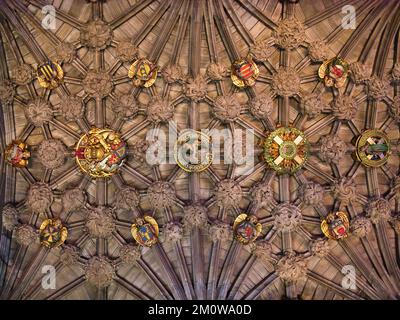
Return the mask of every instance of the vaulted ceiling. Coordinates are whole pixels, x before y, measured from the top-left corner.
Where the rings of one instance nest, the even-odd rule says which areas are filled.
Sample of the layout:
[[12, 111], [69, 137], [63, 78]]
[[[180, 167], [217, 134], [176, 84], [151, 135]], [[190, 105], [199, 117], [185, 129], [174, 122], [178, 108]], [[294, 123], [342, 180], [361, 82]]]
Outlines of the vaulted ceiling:
[[[400, 298], [399, 137], [400, 107], [399, 91], [400, 77], [400, 2], [381, 0], [299, 0], [159, 0], [56, 0], [0, 0], [0, 108], [1, 154], [14, 139], [28, 144], [31, 155], [28, 167], [14, 168], [0, 157], [2, 210], [0, 287], [2, 299], [370, 299], [396, 299]], [[214, 163], [202, 173], [187, 173], [174, 163], [149, 165], [145, 160], [146, 136], [151, 128], [167, 132], [173, 119], [172, 130], [179, 133], [186, 129], [252, 129], [257, 146], [254, 151], [255, 169], [244, 175], [237, 164]], [[128, 158], [117, 173], [108, 178], [93, 179], [79, 169], [73, 156], [75, 144], [91, 127], [110, 128], [120, 133], [128, 146]], [[310, 143], [310, 155], [303, 167], [294, 174], [278, 174], [269, 167], [261, 155], [263, 140], [279, 126], [295, 127], [303, 132]], [[369, 168], [353, 157], [355, 139], [368, 128], [384, 132], [390, 140], [392, 151], [386, 164]], [[351, 74], [343, 88], [326, 87], [317, 74], [322, 62], [336, 56], [349, 62]], [[153, 216], [160, 228], [160, 242], [150, 247], [138, 246], [131, 234], [131, 224], [141, 215]], [[235, 219], [241, 213], [254, 214], [262, 225], [261, 235], [253, 245], [244, 245], [234, 239], [232, 226]], [[67, 240], [62, 246], [50, 249], [39, 243], [38, 230], [45, 218], [59, 217], [68, 230]], [[240, 88], [233, 85], [230, 76], [232, 61], [249, 56], [253, 58], [260, 72], [254, 87]], [[131, 63], [139, 57], [147, 59], [158, 66], [158, 76], [151, 88], [134, 87], [128, 73]], [[321, 219], [336, 211], [346, 212], [350, 219], [350, 236], [339, 241], [326, 238], [321, 230]], [[48, 60], [57, 61], [64, 71], [64, 82], [53, 90], [41, 88], [33, 71]], [[56, 289], [42, 287], [43, 265], [56, 267]], [[56, 29], [44, 28], [42, 8], [49, 3], [55, 7]], [[342, 27], [344, 5], [353, 5], [356, 14], [355, 29]], [[356, 271], [356, 287], [347, 289], [342, 285], [344, 265]]]

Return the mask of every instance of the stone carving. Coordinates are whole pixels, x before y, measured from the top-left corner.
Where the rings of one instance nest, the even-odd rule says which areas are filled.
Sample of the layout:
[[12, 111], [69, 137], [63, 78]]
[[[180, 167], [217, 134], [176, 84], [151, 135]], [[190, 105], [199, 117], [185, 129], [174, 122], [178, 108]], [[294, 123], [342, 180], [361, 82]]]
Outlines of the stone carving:
[[389, 81], [385, 79], [381, 79], [376, 76], [374, 76], [369, 79], [367, 86], [368, 90], [367, 89], [368, 96], [378, 101], [383, 99], [389, 95], [390, 85]]
[[11, 81], [7, 80], [1, 80], [0, 83], [0, 102], [3, 104], [11, 103], [13, 100], [15, 94], [15, 90], [13, 85]]
[[400, 216], [398, 216], [394, 217], [391, 221], [391, 224], [398, 236], [399, 234], [400, 236]]
[[108, 258], [99, 256], [93, 256], [87, 263], [85, 267], [85, 277], [88, 282], [98, 288], [104, 288], [109, 286], [112, 282], [116, 275], [115, 268]]
[[19, 65], [13, 69], [11, 71], [13, 81], [18, 85], [25, 85], [29, 83], [33, 80], [34, 76], [33, 73], [33, 69], [30, 65], [26, 64], [23, 64]]
[[84, 29], [81, 30], [80, 40], [82, 45], [99, 50], [104, 49], [111, 44], [111, 42], [113, 35], [111, 27], [102, 20], [97, 19], [89, 22]]
[[228, 209], [238, 205], [241, 200], [242, 196], [242, 190], [239, 184], [235, 181], [231, 179], [224, 179], [218, 183], [214, 190], [214, 194], [216, 202], [218, 206], [228, 208]]
[[367, 234], [371, 232], [372, 228], [372, 224], [370, 219], [364, 216], [358, 216], [351, 221], [350, 230], [353, 235], [359, 238], [365, 237]]
[[27, 107], [25, 109], [25, 115], [26, 119], [34, 125], [37, 126], [41, 126], [45, 123], [51, 121], [53, 118], [53, 111], [49, 103], [44, 100], [40, 98], [37, 98], [28, 103]]
[[275, 267], [277, 275], [279, 276], [279, 278], [285, 281], [292, 282], [299, 280], [303, 280], [306, 276], [307, 270], [307, 262], [305, 258], [300, 255], [296, 254], [292, 252], [286, 252], [278, 262]]
[[349, 120], [353, 119], [356, 114], [358, 110], [358, 105], [355, 99], [347, 95], [339, 95], [331, 102], [331, 106], [333, 114], [340, 120]]
[[203, 76], [199, 74], [193, 79], [189, 79], [187, 83], [184, 86], [184, 92], [187, 98], [188, 98], [195, 102], [199, 102], [205, 98], [207, 94], [207, 82], [204, 76]]
[[2, 219], [3, 225], [7, 231], [12, 231], [18, 224], [18, 213], [17, 209], [13, 206], [9, 204], [5, 206], [4, 205], [2, 212]]
[[310, 247], [310, 252], [312, 256], [317, 256], [315, 257], [323, 258], [327, 256], [329, 254], [330, 250], [330, 246], [327, 238], [320, 238], [311, 242]]
[[256, 96], [256, 97], [249, 100], [248, 105], [249, 110], [252, 115], [260, 119], [268, 119], [272, 112], [274, 107], [274, 103], [273, 101], [270, 93], [265, 92], [261, 94]]
[[57, 109], [64, 118], [68, 121], [76, 121], [83, 118], [84, 116], [85, 110], [85, 106], [83, 102], [81, 97], [74, 95], [70, 96], [65, 96], [61, 99], [59, 107]]
[[171, 183], [163, 181], [156, 181], [149, 186], [147, 193], [148, 198], [151, 205], [156, 209], [162, 209], [166, 207], [172, 206], [175, 202], [176, 198], [176, 194], [175, 187]]
[[241, 110], [241, 106], [238, 100], [236, 95], [225, 95], [223, 96], [219, 96], [215, 99], [213, 111], [214, 116], [224, 122], [231, 122], [236, 120], [240, 115]]
[[125, 186], [118, 191], [116, 195], [115, 201], [115, 205], [117, 209], [129, 210], [133, 210], [138, 206], [140, 201], [140, 197], [138, 191], [133, 187], [129, 186]]
[[113, 88], [112, 78], [108, 72], [102, 71], [98, 71], [90, 70], [82, 81], [82, 85], [85, 92], [90, 95], [95, 97], [102, 98], [110, 94]]
[[54, 198], [52, 191], [50, 187], [47, 183], [39, 182], [34, 183], [36, 184], [31, 185], [28, 191], [26, 201], [27, 206], [34, 212], [39, 213], [43, 213], [50, 208], [53, 202]]
[[87, 197], [85, 191], [81, 189], [77, 188], [73, 188], [65, 191], [62, 196], [62, 200], [63, 208], [64, 211], [69, 212], [78, 210], [82, 209], [85, 205], [87, 200]]
[[186, 81], [186, 77], [183, 72], [181, 67], [180, 66], [176, 64], [172, 65], [170, 64], [165, 67], [162, 71], [162, 75], [165, 81], [170, 84], [175, 83], [181, 83], [185, 81]]
[[335, 198], [337, 198], [342, 204], [344, 206], [348, 205], [351, 202], [357, 201], [357, 188], [355, 184], [351, 178], [346, 177], [342, 177], [342, 178], [335, 182], [332, 190]]
[[357, 61], [358, 62], [351, 63], [349, 67], [351, 72], [350, 71], [350, 76], [353, 81], [357, 84], [363, 84], [367, 83], [370, 77], [372, 71], [370, 67], [367, 65]]
[[273, 92], [277, 95], [284, 96], [288, 96], [299, 95], [300, 91], [300, 86], [301, 80], [299, 75], [295, 69], [290, 67], [280, 67], [277, 71], [277, 73], [273, 75], [272, 82], [272, 86]]
[[168, 243], [175, 243], [181, 240], [183, 236], [183, 228], [181, 224], [177, 222], [169, 222], [164, 225], [163, 229], [163, 233], [164, 241]]
[[26, 224], [24, 224], [17, 226], [14, 230], [14, 235], [17, 242], [19, 244], [23, 246], [28, 246], [36, 242], [38, 238], [38, 234], [36, 230], [30, 225]]
[[270, 205], [274, 203], [274, 197], [273, 190], [269, 184], [270, 183], [263, 182], [259, 182], [250, 189], [250, 193], [251, 199], [256, 210], [260, 208], [266, 208]]
[[85, 224], [85, 226], [90, 236], [97, 238], [107, 238], [111, 237], [116, 228], [115, 223], [113, 210], [108, 207], [101, 206], [97, 207], [93, 207], [87, 210], [87, 214]]
[[253, 58], [258, 61], [265, 62], [272, 55], [275, 50], [273, 46], [272, 41], [268, 40], [264, 40], [262, 41], [258, 41], [253, 44], [250, 48], [250, 52]]
[[228, 241], [233, 239], [232, 229], [230, 225], [221, 221], [215, 221], [210, 225], [209, 230], [209, 235], [212, 241]]
[[118, 59], [122, 62], [128, 62], [132, 61], [137, 57], [138, 53], [138, 48], [130, 41], [121, 41], [117, 44], [116, 49], [116, 55]]
[[119, 251], [119, 256], [121, 259], [122, 263], [130, 265], [132, 265], [136, 264], [139, 259], [140, 261], [141, 255], [141, 250], [140, 246], [136, 246], [132, 244], [128, 244], [122, 246]]
[[393, 102], [394, 103], [390, 104], [389, 110], [389, 113], [393, 119], [399, 123], [400, 123], [400, 95], [398, 95], [393, 98]]
[[339, 136], [335, 135], [328, 135], [321, 137], [319, 141], [320, 149], [319, 155], [320, 159], [329, 163], [339, 164], [339, 163], [346, 153], [347, 147], [346, 143], [342, 140], [341, 140]]
[[60, 44], [55, 47], [55, 55], [54, 60], [56, 60], [59, 64], [63, 62], [66, 63], [71, 63], [75, 57], [76, 55], [76, 51], [74, 45], [70, 43], [65, 42], [61, 42]]
[[138, 140], [140, 141], [136, 141], [131, 145], [129, 147], [129, 155], [135, 160], [142, 163], [146, 162], [146, 153], [150, 145], [150, 142], [146, 140]]
[[311, 42], [308, 46], [308, 54], [310, 58], [313, 62], [318, 62], [323, 61], [329, 58], [329, 48], [325, 42], [326, 41], [313, 41], [315, 42]]
[[116, 115], [118, 117], [126, 120], [130, 118], [136, 114], [139, 111], [140, 105], [136, 98], [135, 97], [132, 93], [116, 93], [113, 98], [113, 102], [111, 106], [112, 110]]
[[395, 81], [400, 81], [400, 63], [396, 63], [393, 68], [391, 74], [392, 76], [392, 80]]
[[206, 74], [211, 80], [216, 81], [220, 81], [224, 79], [222, 78], [229, 76], [229, 69], [223, 65], [219, 63], [212, 63], [208, 65], [206, 70]]
[[207, 208], [203, 206], [194, 204], [195, 205], [190, 205], [185, 207], [183, 211], [184, 211], [183, 222], [184, 227], [190, 228], [195, 227], [204, 227], [207, 225], [208, 217], [207, 212]]
[[148, 120], [149, 120], [154, 123], [167, 122], [173, 118], [174, 112], [174, 106], [170, 104], [167, 100], [165, 100], [155, 95], [147, 106], [147, 114]]
[[304, 26], [302, 23], [295, 18], [288, 18], [279, 21], [277, 26], [274, 32], [273, 31], [273, 36], [275, 44], [284, 49], [292, 49], [296, 48], [301, 45], [306, 41], [306, 36]]
[[382, 221], [386, 221], [390, 219], [391, 217], [391, 207], [389, 201], [383, 198], [375, 198], [368, 202], [366, 209], [367, 216], [370, 218], [372, 223], [376, 224], [380, 222], [382, 219]]
[[302, 216], [300, 208], [296, 206], [289, 203], [282, 203], [275, 207], [272, 213], [274, 217], [274, 224], [278, 231], [292, 231], [296, 229], [301, 223]]
[[300, 186], [299, 190], [299, 194], [303, 202], [307, 205], [315, 206], [316, 205], [322, 204], [324, 192], [324, 190], [320, 184], [312, 182], [310, 182]]
[[308, 117], [313, 118], [319, 115], [323, 110], [325, 106], [324, 102], [322, 100], [322, 92], [310, 92], [301, 95], [301, 106], [302, 112], [308, 116]]
[[65, 243], [62, 247], [61, 252], [59, 258], [60, 262], [65, 266], [71, 266], [77, 264], [79, 259], [80, 254], [78, 248], [72, 245], [65, 245]]
[[60, 140], [52, 139], [47, 140], [43, 140], [40, 144], [37, 151], [37, 155], [39, 160], [45, 168], [50, 169], [55, 169], [63, 165], [65, 160], [65, 156], [67, 152], [65, 145]]
[[270, 262], [273, 258], [272, 245], [266, 240], [262, 240], [255, 242], [253, 247], [252, 250], [252, 254], [253, 254], [258, 258], [265, 262]]

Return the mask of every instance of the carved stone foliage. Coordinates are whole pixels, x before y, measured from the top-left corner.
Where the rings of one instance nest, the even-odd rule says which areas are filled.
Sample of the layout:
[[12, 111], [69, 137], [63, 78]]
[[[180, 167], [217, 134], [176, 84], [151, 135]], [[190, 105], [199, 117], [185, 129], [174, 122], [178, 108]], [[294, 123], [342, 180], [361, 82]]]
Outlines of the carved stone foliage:
[[393, 68], [391, 73], [392, 79], [392, 80], [397, 82], [400, 81], [400, 63], [396, 63]]
[[131, 244], [127, 244], [120, 247], [119, 254], [121, 260], [124, 264], [133, 265], [141, 258], [141, 250], [140, 246], [138, 246]]
[[113, 112], [119, 117], [123, 119], [128, 119], [135, 115], [139, 110], [140, 106], [139, 102], [137, 100], [132, 93], [118, 93], [114, 95], [114, 97], [113, 102], [111, 107], [112, 107]]
[[284, 254], [282, 258], [277, 263], [275, 268], [279, 278], [285, 281], [292, 282], [306, 278], [307, 268], [307, 262], [305, 258], [300, 255], [296, 254], [292, 252], [289, 252]]
[[15, 90], [13, 85], [11, 81], [7, 80], [1, 80], [0, 83], [0, 101], [2, 104], [11, 103], [13, 100], [15, 94]]
[[12, 231], [18, 224], [18, 212], [16, 208], [10, 204], [9, 204], [5, 206], [4, 205], [2, 212], [2, 220], [4, 228], [8, 231]]
[[35, 182], [37, 183], [31, 185], [28, 191], [26, 201], [27, 206], [34, 212], [39, 213], [44, 213], [50, 207], [53, 202], [54, 198], [52, 191], [50, 187], [47, 183], [39, 182]]
[[393, 119], [399, 123], [400, 121], [400, 95], [398, 95], [393, 98], [393, 102], [390, 106], [389, 109], [389, 113]]
[[149, 199], [150, 204], [156, 209], [162, 209], [166, 207], [171, 206], [175, 203], [176, 197], [176, 193], [174, 185], [171, 183], [163, 181], [158, 181], [150, 185], [147, 191], [147, 195]]
[[149, 120], [154, 123], [167, 122], [173, 118], [174, 112], [174, 106], [170, 104], [167, 100], [162, 99], [161, 97], [155, 96], [154, 96], [147, 106], [147, 114], [148, 120]]
[[87, 210], [86, 220], [85, 222], [85, 226], [90, 236], [97, 238], [107, 238], [111, 237], [116, 228], [115, 224], [114, 213], [112, 209], [108, 207], [101, 206], [99, 207], [93, 207]]
[[222, 78], [229, 76], [229, 71], [227, 67], [219, 63], [212, 63], [208, 65], [206, 70], [206, 74], [211, 80], [216, 81], [220, 81], [224, 79]]
[[270, 93], [265, 92], [248, 101], [248, 106], [249, 110], [252, 115], [260, 119], [267, 119], [269, 115], [270, 116], [272, 112], [274, 107], [274, 103], [270, 94]]
[[308, 93], [302, 94], [301, 99], [301, 108], [302, 112], [311, 118], [313, 118], [319, 115], [323, 110], [325, 106], [323, 101], [322, 100], [322, 92], [310, 92]]
[[181, 240], [183, 236], [183, 225], [177, 222], [172, 221], [167, 223], [163, 226], [163, 237], [164, 242], [169, 243], [175, 243]]
[[325, 42], [326, 41], [317, 41], [319, 40], [312, 42], [308, 45], [308, 54], [310, 58], [313, 62], [318, 62], [326, 60], [329, 58], [329, 48]]
[[209, 230], [209, 235], [212, 241], [228, 241], [232, 239], [233, 238], [232, 229], [230, 225], [224, 222], [220, 221], [215, 221], [210, 225]]
[[80, 254], [78, 248], [72, 245], [63, 245], [60, 254], [59, 259], [61, 263], [65, 266], [71, 266], [78, 263], [79, 258]]
[[328, 135], [320, 138], [319, 142], [320, 148], [319, 156], [321, 160], [326, 161], [324, 162], [338, 164], [341, 160], [345, 156], [347, 148], [347, 144], [336, 135]]
[[256, 209], [263, 208], [267, 208], [268, 206], [269, 205], [274, 203], [274, 197], [273, 190], [269, 184], [269, 183], [260, 182], [253, 186], [250, 190], [250, 194], [252, 202], [253, 202]]
[[264, 240], [256, 241], [252, 249], [252, 253], [259, 259], [260, 259], [265, 262], [270, 262], [272, 259], [273, 252], [272, 251], [272, 246], [268, 241]]
[[379, 77], [375, 76], [374, 76], [370, 78], [368, 82], [367, 89], [368, 96], [376, 100], [381, 100], [385, 98], [385, 97], [389, 95], [390, 84], [388, 80], [384, 79], [380, 79]]
[[174, 65], [168, 64], [162, 71], [162, 75], [165, 81], [170, 84], [175, 83], [180, 83], [186, 81], [186, 77], [182, 69], [179, 65], [175, 64]]
[[146, 162], [146, 153], [150, 145], [150, 142], [145, 140], [134, 141], [136, 142], [130, 145], [130, 156], [135, 160], [139, 162], [144, 163]]
[[37, 153], [39, 160], [45, 168], [50, 169], [55, 169], [63, 165], [65, 160], [65, 156], [67, 152], [65, 145], [60, 140], [52, 139], [47, 140], [43, 140], [38, 148]]
[[296, 229], [300, 225], [302, 216], [300, 208], [292, 204], [288, 203], [282, 203], [275, 207], [272, 213], [274, 217], [274, 224], [278, 231], [292, 231]]
[[371, 232], [372, 228], [372, 224], [370, 219], [364, 216], [356, 216], [351, 222], [350, 228], [351, 234], [359, 238], [365, 237], [367, 234]]
[[250, 48], [250, 52], [253, 58], [258, 61], [267, 61], [268, 58], [272, 55], [275, 50], [273, 46], [271, 41], [267, 40], [262, 40], [264, 41], [258, 41], [253, 44]]
[[203, 227], [207, 226], [208, 217], [207, 212], [207, 208], [203, 206], [194, 204], [195, 205], [190, 205], [185, 207], [184, 210], [183, 223], [184, 227], [190, 228], [195, 227]]
[[130, 186], [125, 186], [118, 191], [116, 195], [115, 202], [115, 206], [117, 209], [128, 210], [134, 210], [139, 204], [140, 200], [140, 196], [137, 190], [134, 188]]
[[97, 19], [93, 21], [90, 21], [86, 26], [81, 32], [81, 41], [82, 45], [92, 48], [100, 50], [100, 49], [104, 49], [111, 44], [111, 42], [113, 35], [111, 27], [102, 20]]
[[240, 186], [236, 181], [229, 179], [224, 180], [220, 181], [214, 190], [215, 199], [217, 203], [217, 205], [222, 207], [231, 208], [234, 206], [238, 206], [241, 200], [242, 196], [242, 190]]
[[301, 45], [306, 41], [306, 36], [304, 26], [302, 23], [295, 18], [289, 18], [278, 21], [278, 25], [273, 33], [273, 36], [275, 44], [284, 49], [292, 49], [296, 48]]
[[241, 110], [241, 106], [238, 100], [236, 95], [227, 95], [223, 96], [218, 96], [215, 100], [214, 104], [213, 113], [216, 117], [222, 121], [227, 122], [235, 121], [240, 115]]
[[189, 79], [187, 83], [184, 86], [184, 92], [187, 98], [188, 98], [195, 102], [199, 102], [205, 98], [207, 94], [207, 82], [204, 76], [199, 74], [193, 79]]
[[68, 212], [82, 209], [84, 207], [87, 200], [86, 194], [84, 190], [77, 188], [72, 188], [74, 189], [69, 189], [64, 192], [62, 196], [62, 202], [64, 211]]
[[352, 202], [357, 200], [357, 188], [354, 182], [351, 178], [343, 177], [334, 183], [333, 187], [333, 191], [334, 197], [338, 199], [344, 206]]
[[124, 40], [126, 41], [119, 41], [116, 47], [116, 52], [118, 59], [122, 62], [128, 62], [132, 61], [137, 57], [138, 53], [138, 48], [130, 41]]
[[311, 242], [310, 247], [310, 251], [311, 255], [321, 258], [322, 258], [326, 257], [329, 253], [330, 251], [330, 247], [328, 239], [324, 238], [320, 238]]
[[34, 76], [33, 75], [33, 69], [30, 65], [26, 64], [22, 64], [17, 66], [13, 69], [11, 71], [12, 80], [18, 85], [25, 85], [29, 83], [33, 80]]
[[351, 72], [350, 73], [351, 79], [357, 84], [366, 84], [369, 79], [372, 72], [371, 68], [369, 66], [357, 61], [358, 62], [351, 63], [349, 67]]
[[75, 121], [83, 118], [85, 111], [85, 106], [83, 102], [81, 97], [74, 95], [70, 95], [72, 96], [65, 96], [60, 100], [60, 104], [57, 110], [67, 121]]
[[340, 120], [350, 120], [354, 118], [358, 110], [358, 105], [355, 99], [347, 95], [339, 95], [331, 102], [331, 106], [333, 114]]
[[25, 109], [25, 115], [26, 119], [34, 125], [36, 126], [40, 126], [47, 122], [51, 121], [53, 118], [53, 111], [49, 103], [43, 99], [41, 98], [36, 98], [28, 103]]
[[87, 263], [85, 267], [85, 277], [89, 283], [99, 288], [104, 288], [109, 286], [112, 282], [116, 275], [115, 268], [107, 257], [93, 256]]
[[71, 63], [75, 57], [76, 55], [76, 51], [74, 45], [70, 43], [65, 42], [61, 42], [60, 44], [55, 47], [55, 55], [54, 59], [59, 63]]
[[24, 224], [17, 226], [14, 230], [14, 235], [17, 242], [19, 244], [23, 246], [28, 246], [34, 243], [35, 243], [38, 238], [38, 234], [36, 230], [30, 225], [26, 224]]
[[371, 220], [372, 223], [376, 224], [380, 222], [381, 220], [386, 221], [390, 219], [391, 217], [391, 207], [389, 201], [383, 198], [375, 198], [368, 202], [368, 203], [366, 207], [366, 211], [367, 215]]
[[110, 74], [107, 72], [90, 70], [82, 81], [82, 85], [86, 93], [92, 96], [102, 98], [110, 94], [113, 88], [112, 80]]
[[277, 71], [277, 73], [273, 75], [272, 82], [272, 89], [275, 94], [281, 96], [290, 96], [299, 95], [300, 91], [300, 86], [301, 80], [299, 75], [295, 69], [290, 67], [280, 67]]
[[317, 205], [322, 203], [324, 192], [324, 190], [320, 184], [312, 182], [308, 182], [310, 183], [303, 184], [299, 189], [299, 195], [304, 203], [307, 205]]

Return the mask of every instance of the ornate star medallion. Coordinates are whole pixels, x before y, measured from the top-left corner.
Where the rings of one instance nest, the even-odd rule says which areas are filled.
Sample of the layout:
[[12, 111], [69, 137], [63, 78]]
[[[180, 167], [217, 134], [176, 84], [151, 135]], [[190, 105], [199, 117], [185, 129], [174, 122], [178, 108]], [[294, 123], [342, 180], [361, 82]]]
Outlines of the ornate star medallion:
[[155, 64], [144, 58], [140, 58], [133, 62], [128, 72], [128, 77], [131, 78], [135, 87], [149, 87], [153, 85], [156, 80], [158, 72], [158, 68]]
[[356, 143], [355, 157], [364, 165], [370, 167], [377, 167], [381, 166], [386, 163], [391, 153], [391, 149], [389, 139], [386, 134], [381, 131], [375, 130], [368, 130], [364, 132], [357, 138]]
[[235, 220], [233, 226], [234, 235], [236, 239], [244, 245], [247, 245], [254, 242], [258, 237], [261, 233], [262, 229], [262, 225], [258, 221], [257, 217], [253, 215], [248, 215], [243, 213], [238, 216]]
[[329, 213], [321, 223], [321, 230], [325, 236], [331, 239], [338, 240], [347, 237], [349, 230], [350, 226], [349, 219], [347, 213], [343, 212], [336, 212], [334, 213]]
[[318, 73], [319, 78], [324, 81], [325, 86], [330, 87], [335, 86], [333, 87], [339, 88], [344, 86], [348, 77], [349, 73], [349, 64], [344, 60], [335, 56], [334, 58], [324, 61], [319, 68]]
[[266, 161], [271, 168], [279, 173], [288, 173], [293, 174], [302, 167], [308, 158], [309, 150], [309, 144], [303, 132], [295, 128], [289, 127], [281, 127], [270, 133], [264, 143], [264, 157]]
[[141, 218], [137, 218], [135, 223], [131, 227], [131, 234], [138, 244], [145, 246], [150, 247], [158, 242], [159, 227], [155, 219], [149, 216], [144, 216]]
[[43, 88], [53, 89], [58, 87], [62, 82], [64, 77], [64, 73], [61, 67], [58, 63], [50, 61], [49, 61], [45, 63], [44, 63], [37, 68], [36, 72], [38, 81], [40, 86]]
[[241, 88], [246, 87], [253, 86], [256, 82], [257, 77], [258, 79], [259, 73], [259, 69], [255, 62], [249, 57], [242, 59], [237, 60], [232, 63], [231, 70], [231, 77], [232, 81], [236, 86]]
[[63, 226], [60, 219], [47, 219], [42, 222], [39, 230], [40, 236], [40, 241], [42, 245], [47, 247], [52, 248], [60, 246], [64, 243], [67, 238], [68, 233], [67, 228]]
[[21, 167], [19, 168], [25, 167], [28, 165], [31, 154], [28, 149], [28, 145], [26, 143], [19, 141], [12, 141], [7, 147], [5, 151], [5, 160], [14, 167]]

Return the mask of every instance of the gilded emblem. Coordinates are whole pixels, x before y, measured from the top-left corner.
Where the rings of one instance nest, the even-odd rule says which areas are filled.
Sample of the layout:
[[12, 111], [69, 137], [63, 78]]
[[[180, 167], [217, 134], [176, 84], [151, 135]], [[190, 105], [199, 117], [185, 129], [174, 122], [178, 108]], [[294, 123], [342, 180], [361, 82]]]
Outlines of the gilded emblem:
[[336, 57], [323, 62], [318, 71], [318, 75], [320, 79], [322, 79], [327, 87], [331, 87], [333, 86], [337, 88], [343, 87], [345, 84], [349, 74], [349, 64], [341, 58]]
[[177, 163], [184, 171], [189, 172], [201, 172], [207, 169], [211, 165], [213, 157], [211, 147], [211, 137], [202, 132], [191, 130], [186, 130], [182, 132], [174, 146], [174, 156]]
[[337, 212], [335, 213], [329, 213], [321, 223], [321, 230], [325, 236], [331, 239], [337, 240], [348, 237], [348, 234], [350, 225], [349, 220], [347, 213], [343, 212]]
[[257, 79], [259, 75], [259, 71], [258, 67], [254, 61], [253, 61], [249, 55], [247, 58], [237, 60], [232, 63], [231, 70], [231, 78], [233, 83], [238, 87], [247, 87], [252, 86], [256, 83], [256, 79]]
[[127, 147], [126, 142], [122, 140], [119, 134], [112, 130], [108, 129], [93, 128], [87, 133], [82, 136], [76, 145], [74, 155], [77, 163], [81, 170], [94, 178], [104, 177], [108, 177], [115, 173], [124, 163], [127, 155]]
[[5, 160], [14, 167], [18, 167], [22, 168], [27, 166], [29, 161], [31, 154], [28, 149], [28, 145], [26, 143], [19, 141], [14, 141], [8, 145], [5, 151]]
[[236, 239], [240, 242], [245, 245], [252, 243], [256, 240], [261, 233], [262, 229], [262, 225], [258, 221], [257, 217], [253, 215], [248, 215], [243, 213], [238, 216], [235, 220], [233, 226], [234, 235]]
[[373, 167], [378, 167], [386, 163], [391, 153], [390, 148], [390, 144], [389, 139], [386, 134], [380, 131], [376, 130], [367, 130], [360, 135], [356, 141], [356, 146], [355, 155], [358, 160], [366, 166]]
[[68, 233], [67, 228], [63, 226], [60, 219], [47, 219], [42, 222], [39, 230], [40, 234], [40, 241], [42, 245], [51, 248], [57, 247], [62, 245], [66, 241]]
[[138, 244], [145, 246], [150, 247], [158, 242], [159, 227], [155, 219], [150, 216], [144, 216], [141, 218], [137, 218], [135, 223], [131, 227], [131, 232], [133, 237]]
[[128, 77], [131, 78], [135, 87], [151, 87], [156, 80], [158, 72], [158, 67], [154, 64], [148, 60], [143, 58], [141, 58], [134, 61], [130, 67], [128, 74]]
[[62, 82], [64, 77], [64, 73], [61, 67], [58, 63], [50, 61], [47, 62], [39, 66], [36, 71], [38, 81], [40, 86], [43, 88], [53, 89], [58, 87]]

